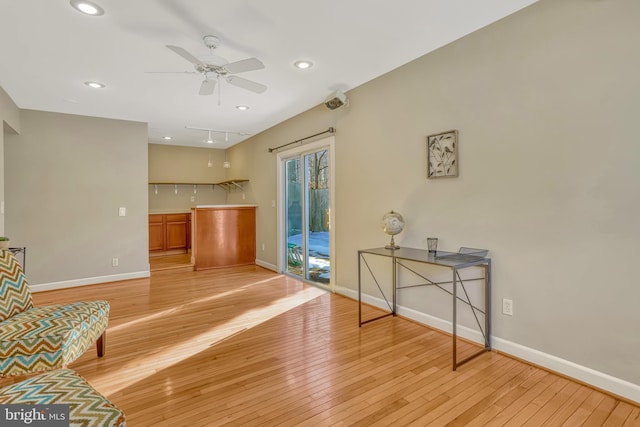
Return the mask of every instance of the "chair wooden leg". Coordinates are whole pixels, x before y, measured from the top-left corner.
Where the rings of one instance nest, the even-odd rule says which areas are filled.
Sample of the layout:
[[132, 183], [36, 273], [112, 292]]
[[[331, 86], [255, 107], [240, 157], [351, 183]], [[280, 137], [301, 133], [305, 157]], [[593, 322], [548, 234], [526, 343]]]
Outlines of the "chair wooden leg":
[[98, 357], [103, 357], [105, 353], [106, 347], [106, 332], [105, 330], [101, 336], [100, 336], [96, 342], [97, 354]]

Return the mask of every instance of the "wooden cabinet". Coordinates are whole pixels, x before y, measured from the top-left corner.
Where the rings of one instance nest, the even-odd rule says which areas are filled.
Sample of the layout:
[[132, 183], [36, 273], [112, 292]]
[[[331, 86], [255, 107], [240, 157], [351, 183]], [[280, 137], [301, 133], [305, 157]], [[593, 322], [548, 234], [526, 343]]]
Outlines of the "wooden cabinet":
[[149, 251], [153, 251], [164, 250], [165, 235], [164, 230], [164, 221], [163, 219], [164, 215], [160, 215], [151, 214], [149, 217]]
[[218, 207], [205, 207], [192, 209], [193, 215], [193, 247], [192, 256], [196, 270], [208, 269], [222, 267], [255, 264], [256, 252], [256, 225], [255, 206], [220, 206]]
[[187, 249], [188, 223], [188, 214], [172, 214], [170, 215], [165, 215], [166, 238], [165, 243], [167, 250], [174, 249]]
[[190, 214], [186, 213], [182, 214], [149, 214], [149, 251], [160, 251], [187, 250], [191, 247], [190, 224]]

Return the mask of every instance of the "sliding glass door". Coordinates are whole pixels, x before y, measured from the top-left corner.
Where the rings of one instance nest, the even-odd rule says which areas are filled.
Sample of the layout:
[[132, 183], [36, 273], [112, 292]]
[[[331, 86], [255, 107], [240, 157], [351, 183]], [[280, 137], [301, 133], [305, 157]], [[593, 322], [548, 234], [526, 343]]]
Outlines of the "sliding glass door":
[[331, 177], [330, 150], [326, 147], [282, 158], [282, 170], [284, 174], [284, 192], [283, 203], [286, 250], [286, 272], [317, 283], [328, 285], [331, 277], [330, 248]]

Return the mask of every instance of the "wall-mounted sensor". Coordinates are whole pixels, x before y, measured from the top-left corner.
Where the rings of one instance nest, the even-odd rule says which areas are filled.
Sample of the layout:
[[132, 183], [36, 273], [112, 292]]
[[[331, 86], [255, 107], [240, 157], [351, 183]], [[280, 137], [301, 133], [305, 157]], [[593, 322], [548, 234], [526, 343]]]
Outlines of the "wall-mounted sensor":
[[328, 96], [325, 100], [325, 105], [329, 110], [334, 110], [348, 104], [348, 99], [346, 95], [340, 91], [336, 90]]

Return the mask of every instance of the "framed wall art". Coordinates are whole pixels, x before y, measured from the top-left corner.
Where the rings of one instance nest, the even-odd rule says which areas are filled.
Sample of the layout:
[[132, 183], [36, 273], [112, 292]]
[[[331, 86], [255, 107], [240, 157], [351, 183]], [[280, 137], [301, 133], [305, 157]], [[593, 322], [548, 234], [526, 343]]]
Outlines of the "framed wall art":
[[451, 130], [441, 133], [427, 136], [427, 178], [458, 177], [458, 139], [457, 130]]

